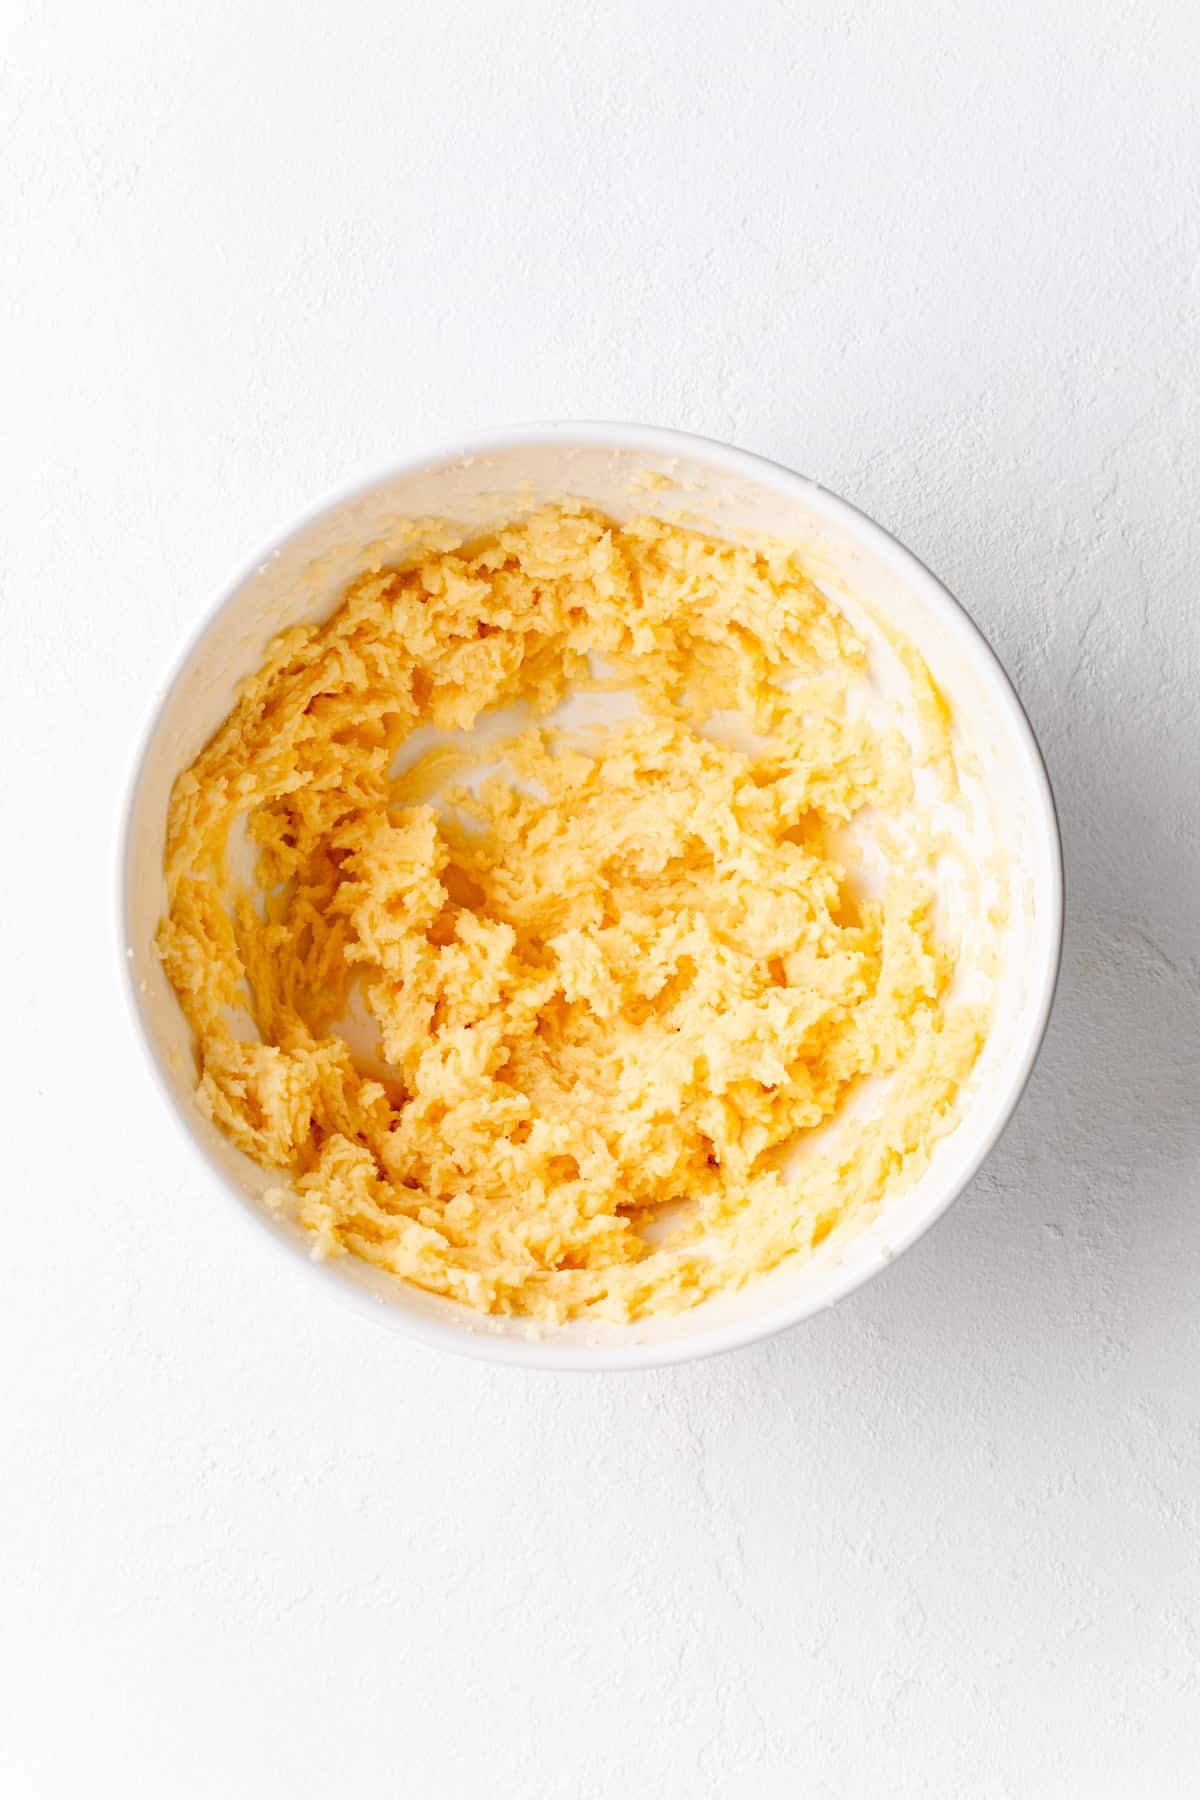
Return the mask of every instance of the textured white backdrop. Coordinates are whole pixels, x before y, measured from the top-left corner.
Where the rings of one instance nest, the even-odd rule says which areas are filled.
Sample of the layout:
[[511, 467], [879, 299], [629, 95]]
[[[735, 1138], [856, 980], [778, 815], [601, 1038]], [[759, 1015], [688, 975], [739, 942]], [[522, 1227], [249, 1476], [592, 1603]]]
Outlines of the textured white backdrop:
[[[533, 4], [9, 4], [0, 73], [0, 602], [3, 608], [4, 1213], [0, 1529], [0, 1790], [7, 1796], [537, 1796], [537, 1800], [711, 1800], [718, 1796], [1173, 1796], [1195, 1792], [1200, 1755], [1200, 15], [1189, 0], [795, 4], [556, 0]], [[1038, 1074], [1006, 1141], [945, 1223], [899, 1265], [832, 1315], [768, 1345], [709, 1364], [632, 1378], [530, 1378], [413, 1349], [313, 1292], [191, 1167], [133, 1048], [118, 992], [110, 888], [115, 810], [148, 694], [232, 568], [317, 495], [465, 427], [547, 415], [648, 419], [732, 439], [815, 474], [891, 526], [960, 593], [1013, 672], [1045, 747], [1065, 829], [1070, 927], [1058, 1008]]]

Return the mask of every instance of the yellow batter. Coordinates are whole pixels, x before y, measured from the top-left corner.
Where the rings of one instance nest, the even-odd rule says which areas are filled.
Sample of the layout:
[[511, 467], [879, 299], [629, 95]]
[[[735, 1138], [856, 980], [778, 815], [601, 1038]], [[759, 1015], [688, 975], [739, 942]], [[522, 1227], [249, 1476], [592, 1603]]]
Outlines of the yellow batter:
[[[983, 1011], [949, 998], [954, 951], [938, 939], [929, 877], [899, 852], [876, 900], [840, 861], [856, 815], [896, 816], [913, 802], [912, 749], [899, 734], [874, 728], [846, 702], [867, 653], [849, 625], [786, 552], [755, 553], [646, 518], [622, 527], [583, 507], [547, 510], [466, 547], [432, 548], [404, 568], [361, 575], [327, 623], [281, 633], [221, 727], [173, 789], [166, 854], [169, 907], [158, 938], [164, 965], [196, 1036], [200, 1106], [253, 1159], [286, 1170], [319, 1254], [350, 1251], [410, 1281], [484, 1311], [558, 1320], [585, 1313], [617, 1319], [680, 1310], [801, 1254], [923, 1164], [984, 1041]], [[467, 729], [490, 707], [526, 701], [529, 725], [490, 754], [500, 766], [469, 792], [453, 750], [404, 757], [417, 724]], [[568, 737], [540, 722], [567, 693], [608, 677], [635, 689], [639, 716]], [[953, 784], [946, 714], [918, 659], [907, 659], [932, 764]], [[256, 893], [237, 891], [226, 876], [229, 832], [243, 818], [258, 852]], [[376, 1055], [353, 1054], [340, 1031], [359, 1009], [376, 1027]], [[870, 1075], [891, 1076], [881, 1099], [842, 1117]], [[753, 728], [736, 749], [730, 714]]]

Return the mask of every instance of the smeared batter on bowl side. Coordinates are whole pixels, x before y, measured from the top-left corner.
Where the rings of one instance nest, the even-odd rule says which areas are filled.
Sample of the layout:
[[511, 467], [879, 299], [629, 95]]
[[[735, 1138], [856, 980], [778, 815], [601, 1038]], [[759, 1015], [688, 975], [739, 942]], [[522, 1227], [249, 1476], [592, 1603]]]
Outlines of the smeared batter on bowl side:
[[[163, 963], [196, 1036], [200, 1107], [251, 1158], [284, 1171], [319, 1253], [351, 1252], [409, 1281], [482, 1310], [554, 1321], [585, 1313], [619, 1320], [682, 1309], [799, 1255], [923, 1166], [986, 1035], [986, 1014], [949, 996], [955, 954], [935, 930], [932, 879], [898, 849], [878, 899], [866, 898], [837, 847], [866, 808], [885, 820], [913, 804], [913, 746], [847, 704], [867, 653], [848, 623], [785, 551], [755, 552], [646, 518], [620, 527], [593, 510], [550, 508], [470, 545], [430, 548], [405, 567], [362, 574], [326, 623], [283, 631], [214, 737], [174, 785], [166, 849], [168, 912], [158, 935]], [[526, 701], [530, 725], [489, 754], [500, 765], [472, 790], [454, 784], [465, 763], [443, 748], [404, 765], [403, 747], [419, 723], [466, 730], [490, 707]], [[567, 691], [588, 686], [598, 666], [637, 693], [639, 717], [566, 736], [543, 723]], [[946, 712], [915, 654], [907, 660], [931, 764], [953, 782]], [[242, 820], [257, 850], [256, 892], [238, 891], [226, 876], [229, 833]], [[806, 1148], [804, 1135], [841, 1116], [862, 1077], [890, 1075], [881, 1101]], [[357, 1006], [377, 1025], [377, 1057], [355, 1056], [338, 1029]], [[753, 730], [745, 750], [720, 725], [733, 711]], [[781, 1166], [797, 1143], [805, 1150], [786, 1180]]]

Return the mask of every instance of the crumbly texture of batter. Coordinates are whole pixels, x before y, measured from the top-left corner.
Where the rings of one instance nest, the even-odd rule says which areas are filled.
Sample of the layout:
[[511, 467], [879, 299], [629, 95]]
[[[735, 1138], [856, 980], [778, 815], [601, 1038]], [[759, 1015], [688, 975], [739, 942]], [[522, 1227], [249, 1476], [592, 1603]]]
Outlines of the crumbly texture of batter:
[[[756, 552], [646, 518], [621, 527], [591, 509], [550, 508], [463, 547], [444, 537], [404, 567], [363, 573], [326, 623], [283, 631], [213, 738], [175, 784], [169, 814], [161, 958], [196, 1037], [199, 1105], [254, 1160], [283, 1171], [319, 1254], [354, 1253], [406, 1280], [481, 1310], [557, 1321], [584, 1313], [621, 1320], [683, 1309], [800, 1255], [923, 1166], [985, 1039], [986, 1015], [949, 996], [955, 954], [937, 933], [931, 877], [898, 851], [878, 897], [867, 899], [844, 850], [855, 818], [898, 815], [912, 803], [914, 750], [900, 732], [878, 729], [848, 703], [867, 653], [847, 621], [785, 551]], [[453, 747], [414, 758], [406, 743], [420, 724], [463, 732], [498, 704], [526, 703], [529, 725], [488, 753], [497, 766], [470, 790]], [[637, 694], [637, 717], [567, 736], [545, 722], [567, 692], [611, 680]], [[952, 776], [945, 709], [915, 658], [913, 688], [928, 725], [928, 760]], [[242, 823], [258, 851], [254, 890], [227, 878], [229, 834]], [[353, 1052], [342, 1032], [356, 1013], [372, 1023], [376, 1053]], [[890, 1077], [871, 1106], [853, 1106], [867, 1076]], [[731, 714], [754, 733], [735, 748]]]

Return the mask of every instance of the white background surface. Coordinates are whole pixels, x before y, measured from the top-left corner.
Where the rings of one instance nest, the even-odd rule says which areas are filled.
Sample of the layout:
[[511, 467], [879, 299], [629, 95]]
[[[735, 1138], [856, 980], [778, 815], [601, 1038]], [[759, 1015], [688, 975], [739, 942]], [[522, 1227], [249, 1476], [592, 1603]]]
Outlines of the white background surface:
[[[3, 1529], [0, 1533], [0, 1789], [5, 1795], [662, 1797], [1187, 1795], [1200, 1767], [1200, 595], [1200, 18], [1192, 4], [587, 4], [44, 6], [17, 0], [0, 65], [4, 955]], [[1032, 1090], [996, 1156], [944, 1224], [872, 1288], [790, 1337], [710, 1364], [623, 1379], [530, 1377], [416, 1350], [324, 1298], [190, 1166], [134, 1048], [118, 985], [110, 891], [117, 797], [152, 689], [232, 568], [319, 494], [466, 427], [544, 415], [642, 418], [733, 439], [822, 478], [890, 525], [961, 594], [1016, 676], [1057, 784], [1068, 860], [1069, 937], [1058, 1010]]]

